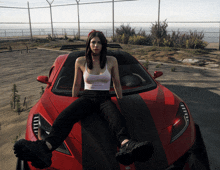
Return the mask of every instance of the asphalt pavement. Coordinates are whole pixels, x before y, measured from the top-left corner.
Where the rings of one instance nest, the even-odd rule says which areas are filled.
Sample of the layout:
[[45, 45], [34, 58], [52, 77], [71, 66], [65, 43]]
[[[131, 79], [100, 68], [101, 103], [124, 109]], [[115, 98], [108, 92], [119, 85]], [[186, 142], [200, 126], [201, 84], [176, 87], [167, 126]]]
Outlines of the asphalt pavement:
[[[153, 75], [154, 71], [162, 71], [164, 74], [156, 80], [176, 94], [182, 99], [183, 99], [188, 106], [195, 122], [200, 126], [201, 131], [206, 147], [208, 154], [211, 170], [220, 170], [220, 129], [219, 125], [220, 117], [220, 70], [216, 69], [214, 70], [210, 69], [187, 67], [182, 67], [174, 65], [165, 64], [161, 64], [159, 68], [155, 68], [158, 63], [150, 63], [148, 71]], [[172, 73], [171, 68], [175, 67], [176, 71]]]

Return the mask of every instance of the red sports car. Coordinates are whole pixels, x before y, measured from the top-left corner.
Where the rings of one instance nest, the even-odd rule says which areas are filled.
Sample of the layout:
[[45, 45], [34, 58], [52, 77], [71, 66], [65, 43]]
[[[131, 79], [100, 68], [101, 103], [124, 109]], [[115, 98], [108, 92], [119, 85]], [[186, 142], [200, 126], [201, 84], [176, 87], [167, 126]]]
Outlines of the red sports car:
[[[118, 101], [112, 86], [110, 92], [112, 101], [117, 105], [127, 122], [127, 128], [132, 138], [139, 141], [152, 141], [155, 149], [152, 158], [146, 162], [136, 162], [128, 166], [121, 165], [116, 161], [115, 156], [118, 149], [118, 144], [116, 139], [109, 129], [106, 121], [99, 117], [97, 113], [93, 113], [89, 116], [74, 125], [72, 130], [69, 135], [60, 147], [53, 152], [51, 167], [46, 170], [142, 170], [202, 170], [200, 169], [210, 170], [206, 149], [198, 125], [195, 124], [187, 106], [181, 99], [159, 83], [155, 79], [164, 73], [156, 71], [153, 77], [147, 71], [134, 57], [127, 53], [120, 50], [112, 51], [108, 50], [108, 55], [116, 57], [118, 61], [121, 84], [123, 89], [123, 99]], [[49, 72], [49, 78], [46, 76], [39, 76], [36, 80], [47, 84], [45, 91], [41, 98], [31, 110], [27, 121], [26, 134], [26, 139], [32, 141], [44, 139], [50, 132], [51, 126], [58, 115], [63, 110], [75, 100], [71, 97], [74, 73], [75, 60], [79, 57], [85, 55], [85, 50], [64, 55], [59, 56], [55, 61]], [[17, 170], [35, 170], [31, 163], [18, 159], [17, 166]], [[83, 81], [81, 90], [83, 92]]]

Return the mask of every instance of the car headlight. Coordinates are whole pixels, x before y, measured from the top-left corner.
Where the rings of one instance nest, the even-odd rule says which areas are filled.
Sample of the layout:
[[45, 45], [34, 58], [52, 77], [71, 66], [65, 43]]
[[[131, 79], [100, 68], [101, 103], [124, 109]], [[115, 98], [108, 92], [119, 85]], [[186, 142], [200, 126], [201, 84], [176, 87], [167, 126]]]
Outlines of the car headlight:
[[172, 126], [172, 130], [171, 143], [173, 142], [181, 136], [185, 131], [189, 125], [189, 121], [190, 121], [189, 117], [189, 113], [188, 113], [187, 109], [183, 103], [182, 102], [179, 104], [179, 108], [175, 118]]
[[[50, 133], [51, 129], [51, 125], [39, 114], [35, 114], [33, 117], [32, 126], [33, 131], [36, 137], [40, 140], [42, 140], [46, 138]], [[64, 142], [55, 150], [61, 152], [65, 154], [71, 155], [67, 147]]]

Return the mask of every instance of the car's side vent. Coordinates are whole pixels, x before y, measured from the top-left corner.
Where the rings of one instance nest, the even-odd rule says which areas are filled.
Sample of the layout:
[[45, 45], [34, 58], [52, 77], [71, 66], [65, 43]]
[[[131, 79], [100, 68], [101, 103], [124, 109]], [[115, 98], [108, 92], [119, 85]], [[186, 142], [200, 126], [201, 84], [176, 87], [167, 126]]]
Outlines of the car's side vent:
[[38, 130], [39, 120], [39, 114], [35, 114], [33, 117], [32, 127], [33, 125], [32, 129], [33, 127], [33, 131], [37, 138], [38, 134]]

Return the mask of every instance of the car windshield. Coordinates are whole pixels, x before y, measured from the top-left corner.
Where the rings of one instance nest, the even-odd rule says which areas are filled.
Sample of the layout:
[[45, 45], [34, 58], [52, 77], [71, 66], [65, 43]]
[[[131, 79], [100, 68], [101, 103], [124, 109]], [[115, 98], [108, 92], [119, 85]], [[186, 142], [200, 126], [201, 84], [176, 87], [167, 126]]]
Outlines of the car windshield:
[[[156, 88], [156, 84], [150, 76], [146, 71], [139, 63], [139, 62], [130, 55], [129, 54], [124, 52], [120, 54], [120, 52], [115, 52], [110, 53], [111, 56], [115, 56], [118, 61], [119, 69], [120, 80], [121, 82], [123, 95], [136, 93], [150, 90], [154, 88]], [[52, 92], [59, 95], [70, 96], [72, 95], [72, 89], [74, 78], [74, 67], [76, 58], [80, 56], [80, 52], [78, 55], [69, 55], [69, 56], [63, 66], [58, 76], [52, 89]], [[113, 89], [113, 84], [111, 81], [111, 88], [110, 93], [113, 97], [115, 93]], [[84, 83], [82, 78], [81, 89], [85, 88], [84, 87]], [[81, 91], [80, 91], [79, 95], [83, 92]]]

